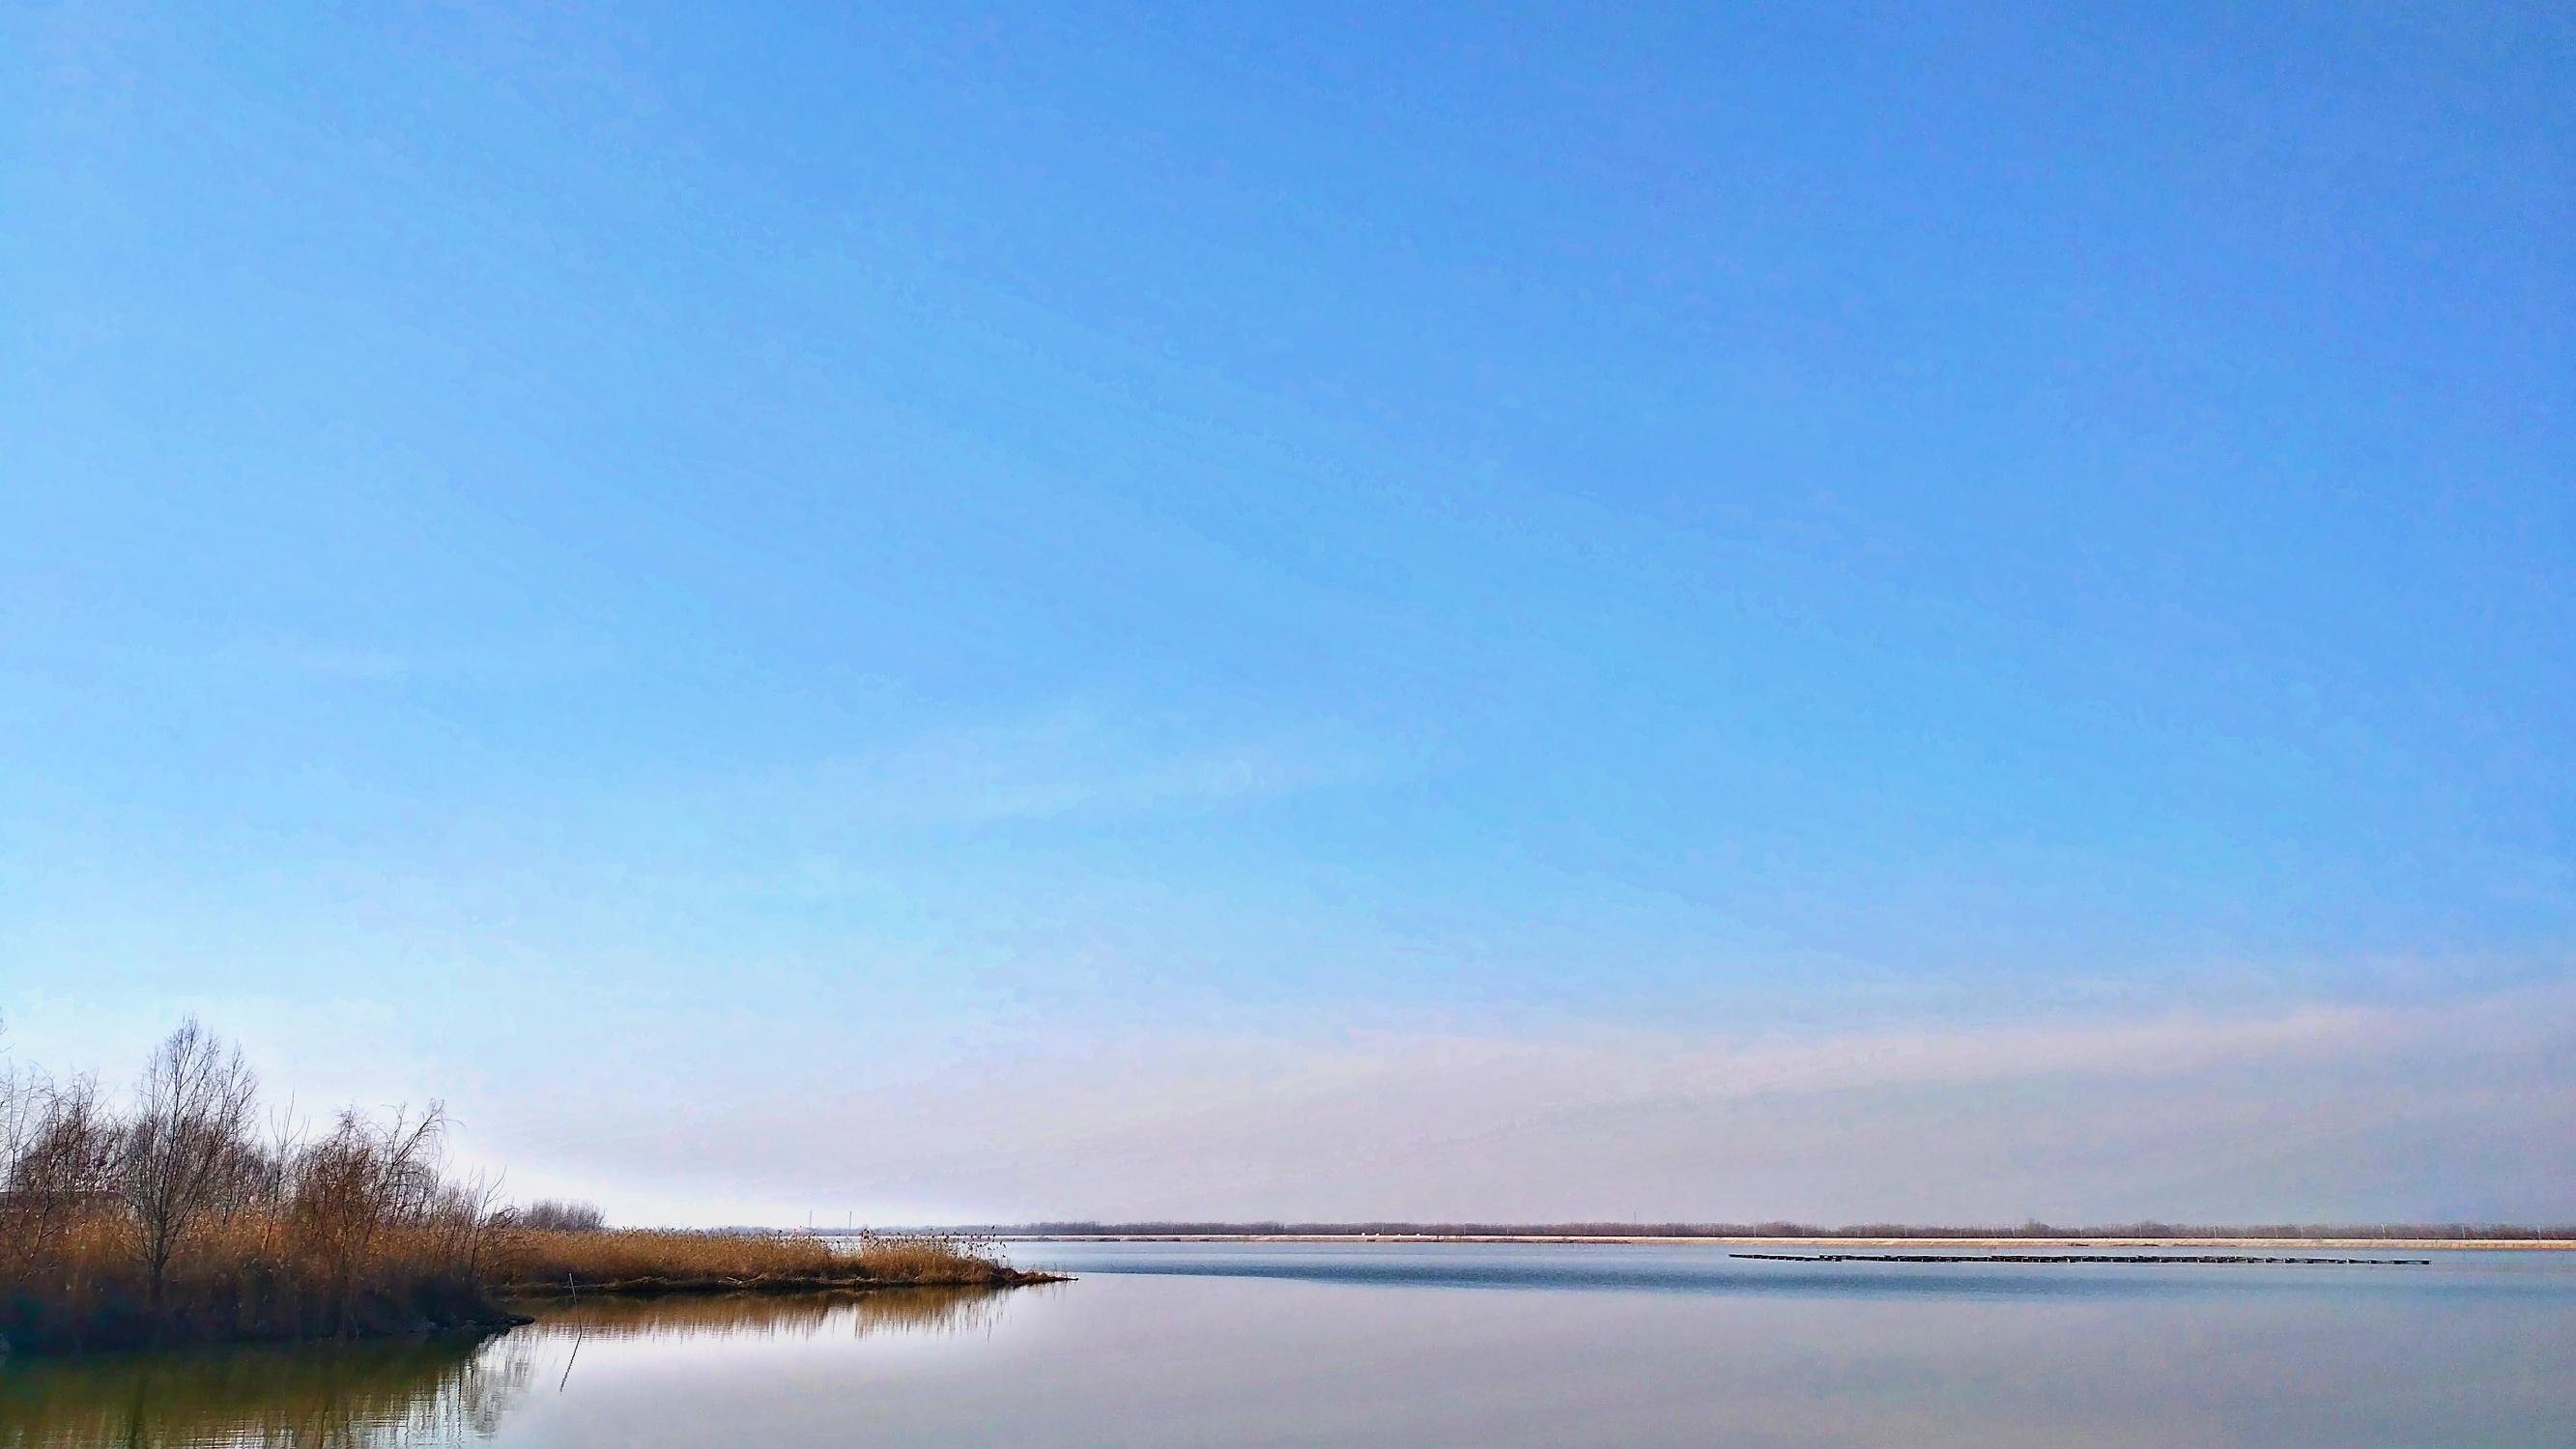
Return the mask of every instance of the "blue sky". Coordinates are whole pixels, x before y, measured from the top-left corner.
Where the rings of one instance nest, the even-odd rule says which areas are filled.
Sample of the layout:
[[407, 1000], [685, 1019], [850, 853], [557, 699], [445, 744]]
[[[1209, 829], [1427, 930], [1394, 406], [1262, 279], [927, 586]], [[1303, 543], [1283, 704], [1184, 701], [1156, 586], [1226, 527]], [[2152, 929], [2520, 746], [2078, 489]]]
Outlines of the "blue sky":
[[[2576, 209], [2574, 31], [2548, 8], [2159, 7], [1927, 16], [1858, 9], [1050, 8], [281, 8], [257, 16], [84, 3], [20, 11], [1, 33], [0, 1005], [18, 1058], [117, 1072], [184, 1010], [243, 1040], [298, 1102], [450, 1099], [464, 1156], [645, 1218], [1243, 1214], [2576, 1214], [2561, 1145], [2576, 1121]], [[1926, 1112], [1994, 1139], [1982, 1167], [1906, 1166]]]

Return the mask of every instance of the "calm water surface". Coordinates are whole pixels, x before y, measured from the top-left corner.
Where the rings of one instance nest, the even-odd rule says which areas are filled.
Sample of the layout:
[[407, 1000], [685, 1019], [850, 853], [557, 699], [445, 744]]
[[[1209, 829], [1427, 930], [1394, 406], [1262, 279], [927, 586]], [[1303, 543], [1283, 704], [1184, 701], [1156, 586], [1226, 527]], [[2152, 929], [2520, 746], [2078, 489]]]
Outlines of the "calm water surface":
[[1461, 1446], [2189, 1446], [2564, 1446], [2576, 1443], [2576, 1254], [2456, 1254], [2423, 1268], [1795, 1264], [1733, 1260], [1722, 1247], [1022, 1244], [1018, 1261], [1081, 1273], [1077, 1283], [991, 1296], [906, 1292], [861, 1298], [590, 1305], [483, 1342], [176, 1353], [0, 1366], [0, 1445], [604, 1446], [1308, 1445]]

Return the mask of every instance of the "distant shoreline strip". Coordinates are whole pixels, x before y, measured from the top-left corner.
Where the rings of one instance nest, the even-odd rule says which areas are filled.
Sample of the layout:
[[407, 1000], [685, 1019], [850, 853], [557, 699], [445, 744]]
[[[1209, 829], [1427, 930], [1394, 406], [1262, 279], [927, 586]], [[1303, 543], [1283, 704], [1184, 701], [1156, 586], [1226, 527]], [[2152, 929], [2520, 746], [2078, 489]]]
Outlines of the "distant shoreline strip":
[[2576, 1238], [2443, 1239], [2316, 1238], [2312, 1239], [2210, 1238], [2177, 1235], [2148, 1238], [2097, 1236], [1965, 1238], [1956, 1237], [1836, 1236], [1806, 1237], [1625, 1234], [1583, 1235], [1562, 1234], [1528, 1235], [1403, 1233], [1190, 1233], [1141, 1231], [1088, 1233], [995, 1232], [991, 1235], [1003, 1242], [1046, 1243], [1295, 1243], [1364, 1245], [1499, 1244], [1702, 1247], [1770, 1247], [1898, 1249], [1925, 1246], [1959, 1249], [2191, 1249], [2197, 1261], [2210, 1261], [2202, 1249], [2259, 1250], [2268, 1256], [2284, 1250], [2387, 1252], [2560, 1252], [2576, 1250]]
[[2005, 1264], [2244, 1264], [2257, 1265], [2282, 1264], [2354, 1266], [2429, 1266], [2432, 1260], [2416, 1258], [2345, 1258], [2195, 1254], [1929, 1254], [1849, 1253], [1803, 1254], [1733, 1252], [1731, 1258], [1814, 1263]]

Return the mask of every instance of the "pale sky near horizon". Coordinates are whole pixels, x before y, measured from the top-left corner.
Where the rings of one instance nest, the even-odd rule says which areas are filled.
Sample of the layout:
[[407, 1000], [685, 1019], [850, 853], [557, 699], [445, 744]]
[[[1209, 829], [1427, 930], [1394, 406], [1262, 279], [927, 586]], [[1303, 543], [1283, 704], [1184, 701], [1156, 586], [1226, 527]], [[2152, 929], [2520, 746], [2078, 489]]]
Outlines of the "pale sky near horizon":
[[460, 1161], [645, 1222], [1107, 1218], [2576, 1218], [2576, 24], [2560, 6], [1703, 7], [395, 6], [218, 8], [84, 3], [15, 8], [0, 39], [0, 1052], [120, 1081], [182, 1013], [238, 1041], [299, 1110], [446, 1099]]

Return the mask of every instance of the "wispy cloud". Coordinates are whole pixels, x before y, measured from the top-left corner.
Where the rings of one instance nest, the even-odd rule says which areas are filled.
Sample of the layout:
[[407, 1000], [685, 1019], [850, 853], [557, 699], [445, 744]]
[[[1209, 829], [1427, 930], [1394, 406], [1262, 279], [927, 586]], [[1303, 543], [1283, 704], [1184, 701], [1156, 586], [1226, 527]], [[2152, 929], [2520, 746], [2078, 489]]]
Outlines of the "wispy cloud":
[[997, 822], [1199, 812], [1275, 799], [1378, 777], [1391, 765], [1388, 753], [1336, 724], [1320, 723], [1243, 733], [1206, 732], [1083, 706], [1068, 706], [1028, 717], [950, 727], [825, 761], [817, 772], [817, 788], [827, 798], [859, 808], [874, 818], [913, 824], [983, 825]]
[[533, 636], [465, 643], [404, 643], [291, 634], [241, 637], [198, 657], [205, 666], [238, 675], [339, 684], [395, 684], [434, 680], [445, 683], [508, 684], [596, 674], [621, 664], [619, 652], [602, 644], [540, 633]]
[[404, 680], [416, 672], [419, 663], [413, 656], [391, 649], [303, 640], [270, 639], [237, 642], [217, 651], [210, 662], [219, 668], [255, 673], [288, 675], [349, 682], [388, 682]]
[[802, 1100], [774, 1114], [746, 1102], [679, 1150], [737, 1187], [764, 1182], [934, 1210], [1041, 1215], [1560, 1217], [1624, 1216], [2013, 1219], [2022, 1216], [2576, 1216], [2576, 1173], [2546, 1147], [2576, 1128], [2576, 991], [2562, 986], [2427, 1006], [2314, 1005], [2249, 1017], [2194, 1014], [1788, 1038], [1629, 1030], [1511, 1038], [1434, 1035], [1070, 1043], [1041, 1055], [975, 1060], [903, 1085], [904, 1111], [873, 1094], [861, 1121]]

